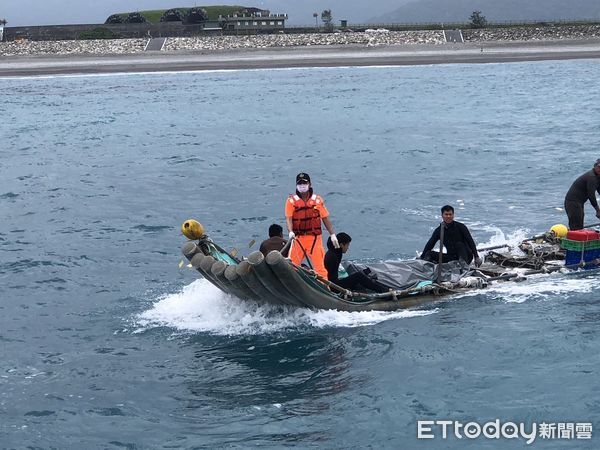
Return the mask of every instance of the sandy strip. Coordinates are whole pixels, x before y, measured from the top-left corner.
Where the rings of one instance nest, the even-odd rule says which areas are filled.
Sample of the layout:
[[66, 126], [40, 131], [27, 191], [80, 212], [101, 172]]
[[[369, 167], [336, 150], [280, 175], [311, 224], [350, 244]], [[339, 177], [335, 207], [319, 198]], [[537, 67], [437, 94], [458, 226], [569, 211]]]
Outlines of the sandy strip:
[[191, 52], [148, 52], [141, 54], [117, 55], [21, 56], [0, 58], [0, 76], [26, 76], [115, 73], [182, 71], [309, 67], [420, 65], [466, 63], [485, 63], [600, 58], [600, 40], [582, 40], [578, 41], [501, 42], [480, 44], [404, 45], [370, 47], [350, 45], [343, 46], [303, 47]]

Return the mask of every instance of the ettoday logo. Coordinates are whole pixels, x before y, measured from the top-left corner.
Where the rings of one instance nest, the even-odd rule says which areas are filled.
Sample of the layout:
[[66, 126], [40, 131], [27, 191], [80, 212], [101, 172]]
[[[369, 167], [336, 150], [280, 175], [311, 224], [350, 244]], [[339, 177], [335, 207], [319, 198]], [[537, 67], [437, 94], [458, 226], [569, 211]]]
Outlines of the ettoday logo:
[[499, 418], [482, 424], [474, 421], [464, 423], [452, 420], [442, 420], [430, 421], [418, 420], [417, 425], [417, 439], [434, 439], [440, 437], [446, 440], [450, 435], [457, 439], [476, 439], [482, 437], [488, 439], [523, 439], [529, 445], [533, 444], [537, 438], [544, 439], [591, 439], [592, 433], [592, 426], [591, 422], [577, 423], [570, 422], [550, 423], [546, 422], [538, 423], [534, 422], [530, 424], [510, 422], [502, 422]]

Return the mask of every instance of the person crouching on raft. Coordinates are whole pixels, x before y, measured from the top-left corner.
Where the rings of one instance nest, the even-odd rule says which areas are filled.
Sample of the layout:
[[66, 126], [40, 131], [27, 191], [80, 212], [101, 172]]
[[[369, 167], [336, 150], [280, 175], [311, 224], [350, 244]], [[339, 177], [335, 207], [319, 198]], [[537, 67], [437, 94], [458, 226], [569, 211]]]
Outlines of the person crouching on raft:
[[339, 248], [339, 244], [329, 217], [329, 213], [322, 198], [314, 193], [309, 175], [305, 173], [299, 173], [296, 178], [296, 193], [289, 196], [285, 206], [285, 216], [290, 239], [296, 239], [292, 244], [289, 256], [294, 264], [300, 265], [303, 259], [307, 256], [315, 272], [322, 277], [327, 278], [327, 272], [324, 265], [324, 250], [322, 240], [322, 222], [330, 234], [331, 240], [335, 248]]

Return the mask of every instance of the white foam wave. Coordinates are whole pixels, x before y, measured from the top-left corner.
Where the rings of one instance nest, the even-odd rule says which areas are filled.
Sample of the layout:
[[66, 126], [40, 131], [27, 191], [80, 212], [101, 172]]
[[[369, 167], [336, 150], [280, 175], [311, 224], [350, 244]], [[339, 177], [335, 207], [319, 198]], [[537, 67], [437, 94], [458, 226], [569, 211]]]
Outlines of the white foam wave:
[[483, 247], [506, 244], [515, 249], [517, 249], [519, 244], [525, 239], [532, 236], [530, 230], [519, 228], [507, 234], [497, 227], [487, 224], [477, 224], [480, 229], [493, 234], [491, 238], [486, 242], [479, 242], [479, 247]]
[[539, 275], [528, 277], [528, 281], [518, 282], [503, 282], [492, 286], [485, 292], [494, 297], [499, 298], [508, 303], [521, 303], [530, 300], [543, 300], [561, 298], [567, 297], [573, 294], [587, 293], [595, 289], [594, 284], [584, 280], [578, 277], [574, 278], [564, 274], [557, 273], [548, 275]]
[[[485, 291], [494, 297], [513, 303], [521, 303], [530, 300], [543, 300], [560, 296], [566, 297], [574, 293], [586, 293], [593, 289], [593, 285], [588, 282], [582, 282], [580, 278], [573, 278], [562, 273], [556, 273], [548, 275], [539, 275], [527, 276], [528, 280], [523, 282], [503, 282], [495, 284]], [[520, 228], [506, 234], [499, 228], [489, 225], [484, 225], [480, 227], [486, 231], [495, 234], [485, 243], [480, 243], [480, 247], [493, 246], [503, 244], [510, 246], [512, 253], [520, 253], [518, 246], [523, 240], [532, 236], [532, 232], [527, 229]]]
[[[81, 78], [98, 78], [148, 76], [153, 76], [155, 77], [167, 75], [194, 74], [234, 73], [239, 72], [268, 72], [301, 71], [306, 70], [333, 71], [343, 69], [363, 70], [367, 69], [374, 70], [388, 69], [403, 70], [411, 69], [409, 66], [381, 65], [368, 65], [362, 66], [347, 65], [343, 66], [324, 67], [320, 66], [284, 67], [241, 68], [241, 69], [226, 68], [222, 69], [203, 69], [175, 70], [143, 71], [145, 70], [123, 72], [119, 71], [103, 73], [77, 73], [55, 74], [27, 75], [2, 76], [3, 79], [27, 80], [44, 79]], [[253, 58], [248, 59], [253, 61]]]
[[218, 335], [245, 335], [264, 334], [286, 330], [294, 330], [306, 328], [353, 327], [367, 326], [392, 319], [416, 317], [432, 314], [437, 310], [381, 312], [377, 311], [363, 312], [315, 311], [307, 309], [286, 307], [282, 308], [269, 305], [260, 305], [253, 302], [243, 301], [223, 293], [204, 279], [200, 279], [183, 288], [179, 293], [167, 295], [155, 302], [151, 308], [138, 315], [135, 320], [138, 327], [137, 332], [157, 327], [170, 327], [180, 332], [206, 332]]

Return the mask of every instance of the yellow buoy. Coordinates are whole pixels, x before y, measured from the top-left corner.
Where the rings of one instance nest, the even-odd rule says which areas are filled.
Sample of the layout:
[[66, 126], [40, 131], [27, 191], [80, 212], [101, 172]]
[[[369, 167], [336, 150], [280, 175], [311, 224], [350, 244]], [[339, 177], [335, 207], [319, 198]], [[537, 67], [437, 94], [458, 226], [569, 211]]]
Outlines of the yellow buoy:
[[561, 224], [556, 224], [551, 227], [550, 231], [554, 233], [557, 237], [561, 238], [565, 238], [567, 236], [568, 230], [568, 229], [565, 225]]
[[201, 238], [204, 234], [204, 228], [201, 223], [193, 219], [189, 219], [183, 223], [181, 228], [183, 233], [188, 239], [192, 240], [196, 240]]

